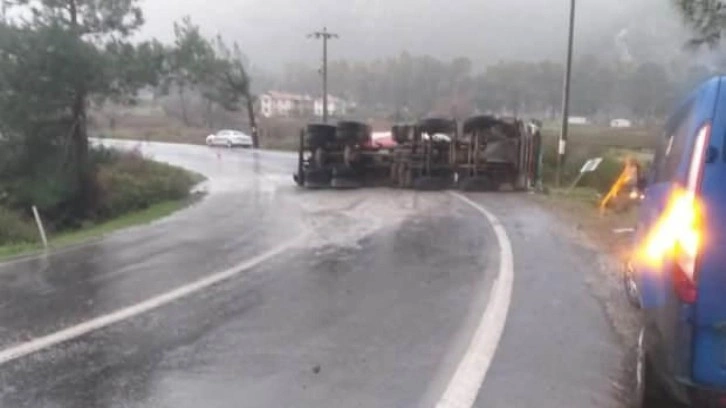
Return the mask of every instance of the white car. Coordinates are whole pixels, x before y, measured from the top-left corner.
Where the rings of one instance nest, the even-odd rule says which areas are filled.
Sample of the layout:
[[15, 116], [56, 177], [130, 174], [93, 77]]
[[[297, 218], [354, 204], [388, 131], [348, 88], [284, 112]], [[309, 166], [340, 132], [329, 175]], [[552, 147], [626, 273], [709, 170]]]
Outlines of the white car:
[[221, 130], [206, 137], [206, 144], [209, 146], [221, 146], [232, 147], [239, 146], [249, 148], [253, 146], [252, 137], [237, 130]]

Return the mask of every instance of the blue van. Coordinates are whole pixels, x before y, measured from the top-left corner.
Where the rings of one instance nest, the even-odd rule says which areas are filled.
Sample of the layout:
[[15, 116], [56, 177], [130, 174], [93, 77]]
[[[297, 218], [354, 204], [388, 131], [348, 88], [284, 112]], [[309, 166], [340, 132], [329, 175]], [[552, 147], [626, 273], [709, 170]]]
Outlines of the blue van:
[[626, 289], [630, 298], [642, 309], [643, 324], [638, 337], [635, 407], [702, 406], [726, 407], [726, 77], [716, 77], [700, 85], [671, 116], [660, 138], [640, 211], [635, 235], [633, 255], [625, 275]]

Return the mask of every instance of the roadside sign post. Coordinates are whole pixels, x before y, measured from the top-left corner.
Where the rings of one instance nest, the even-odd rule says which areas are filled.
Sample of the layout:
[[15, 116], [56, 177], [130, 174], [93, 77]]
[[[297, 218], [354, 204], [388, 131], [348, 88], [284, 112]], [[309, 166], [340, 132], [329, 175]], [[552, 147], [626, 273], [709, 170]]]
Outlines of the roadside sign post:
[[583, 176], [587, 173], [593, 172], [598, 168], [601, 163], [603, 159], [600, 157], [590, 159], [585, 162], [580, 170], [579, 174], [569, 187], [566, 194], [568, 194], [573, 190], [580, 181]]
[[32, 206], [32, 211], [40, 234], [44, 249], [47, 250], [48, 248], [48, 243], [46, 233], [43, 226], [39, 213], [36, 206]]

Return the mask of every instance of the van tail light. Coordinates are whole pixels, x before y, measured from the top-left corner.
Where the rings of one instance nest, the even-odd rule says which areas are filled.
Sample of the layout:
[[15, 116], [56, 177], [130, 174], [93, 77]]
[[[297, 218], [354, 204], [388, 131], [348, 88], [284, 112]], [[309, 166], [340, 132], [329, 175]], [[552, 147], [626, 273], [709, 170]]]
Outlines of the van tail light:
[[698, 131], [694, 145], [694, 150], [689, 164], [687, 177], [684, 186], [675, 188], [671, 193], [666, 206], [660, 218], [649, 232], [643, 246], [640, 250], [641, 259], [660, 270], [665, 258], [674, 260], [673, 277], [674, 289], [679, 298], [685, 303], [695, 303], [697, 296], [697, 267], [700, 249], [704, 240], [703, 215], [704, 213], [699, 195], [705, 162], [705, 156], [710, 140], [711, 129], [710, 124], [704, 124]]
[[673, 215], [684, 217], [680, 220], [682, 224], [675, 241], [674, 254], [675, 265], [673, 280], [676, 293], [683, 302], [694, 303], [697, 297], [696, 275], [699, 251], [703, 240], [703, 209], [698, 198], [704, 171], [706, 153], [710, 140], [711, 126], [707, 123], [700, 128], [694, 144], [694, 149], [689, 166], [683, 200], [684, 211]]
[[695, 269], [696, 261], [696, 257], [678, 257], [673, 270], [673, 282], [676, 294], [677, 294], [680, 300], [686, 303], [695, 303], [697, 296], [697, 289], [693, 274]]

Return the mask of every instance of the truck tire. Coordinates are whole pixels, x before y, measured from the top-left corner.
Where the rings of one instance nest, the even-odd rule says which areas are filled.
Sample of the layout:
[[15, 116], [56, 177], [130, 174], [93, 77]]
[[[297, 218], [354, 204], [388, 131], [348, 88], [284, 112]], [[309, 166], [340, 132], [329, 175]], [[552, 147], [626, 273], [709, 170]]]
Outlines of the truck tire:
[[418, 124], [422, 132], [431, 134], [436, 133], [443, 133], [447, 134], [451, 132], [455, 132], [457, 130], [457, 126], [455, 121], [451, 119], [443, 118], [428, 118], [426, 119], [422, 119]]
[[401, 188], [408, 188], [412, 187], [413, 179], [413, 172], [411, 168], [404, 163], [399, 165], [398, 176], [398, 183]]
[[444, 177], [440, 177], [422, 176], [417, 178], [412, 182], [412, 186], [415, 190], [424, 191], [436, 191], [443, 190], [450, 187], [450, 182]]
[[411, 131], [411, 125], [397, 125], [392, 128], [392, 137], [397, 144], [404, 144], [410, 140], [409, 136]]
[[331, 187], [339, 189], [352, 189], [361, 187], [361, 183], [360, 178], [358, 174], [355, 170], [345, 166], [337, 166], [332, 169], [332, 174]]
[[358, 177], [358, 173], [353, 169], [344, 165], [336, 165], [332, 170], [332, 177], [337, 178], [335, 177], [353, 178]]
[[[634, 408], [677, 408], [684, 407], [685, 400], [680, 402], [681, 398], [687, 398], [685, 393], [679, 398], [672, 393], [680, 391], [671, 390], [666, 386], [655, 367], [653, 357], [650, 351], [654, 346], [651, 332], [645, 319], [642, 319], [641, 327], [634, 350], [635, 360], [636, 366], [634, 372], [634, 378], [632, 390], [633, 392], [630, 406]], [[698, 401], [691, 401], [696, 407], [701, 406]]]
[[338, 123], [336, 131], [336, 138], [340, 143], [349, 144], [362, 144], [371, 140], [371, 129], [367, 124], [354, 121], [342, 121]]
[[654, 371], [647, 352], [648, 334], [647, 328], [644, 324], [639, 333], [635, 353], [635, 357], [636, 361], [633, 398], [631, 404], [631, 408], [650, 408], [673, 407], [673, 402], [668, 398], [658, 380]]
[[317, 148], [313, 150], [313, 162], [317, 168], [321, 169], [325, 167], [326, 158], [326, 154], [325, 150], [321, 147], [317, 147]]
[[354, 146], [350, 144], [346, 144], [343, 151], [343, 160], [344, 164], [348, 167], [353, 167], [354, 164], [359, 161], [360, 157], [359, 151]]
[[305, 143], [309, 151], [313, 151], [335, 141], [336, 127], [332, 125], [324, 124], [308, 124], [306, 128], [305, 136]]
[[330, 171], [325, 169], [305, 169], [304, 184], [306, 188], [312, 188], [317, 189], [330, 187], [332, 176]]
[[399, 184], [398, 181], [398, 168], [399, 164], [398, 163], [394, 161], [391, 165], [390, 169], [389, 176], [390, 181], [393, 186], [397, 186]]
[[475, 176], [463, 178], [459, 180], [459, 187], [462, 191], [483, 192], [487, 192], [496, 191], [499, 189], [499, 185], [491, 178], [486, 176]]

